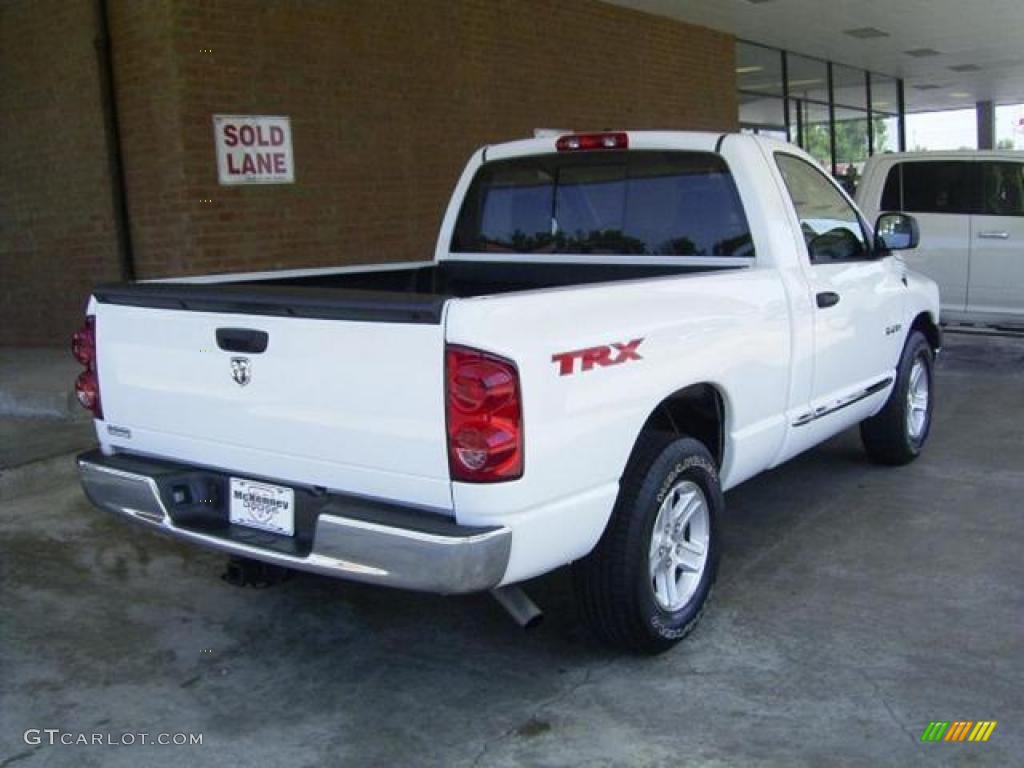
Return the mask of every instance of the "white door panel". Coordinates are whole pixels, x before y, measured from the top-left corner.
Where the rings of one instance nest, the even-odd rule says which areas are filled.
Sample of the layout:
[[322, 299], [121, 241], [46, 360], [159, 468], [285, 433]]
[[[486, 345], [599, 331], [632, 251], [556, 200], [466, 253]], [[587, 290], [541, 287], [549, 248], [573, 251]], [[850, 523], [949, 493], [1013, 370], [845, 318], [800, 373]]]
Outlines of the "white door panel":
[[816, 366], [813, 387], [813, 408], [831, 407], [835, 402], [876, 383], [890, 375], [897, 355], [901, 335], [896, 328], [902, 321], [902, 284], [895, 274], [891, 258], [880, 260], [816, 266], [811, 268], [811, 284], [815, 295], [835, 293], [840, 299], [831, 307], [817, 307], [815, 319]]
[[875, 258], [857, 211], [835, 183], [818, 168], [800, 159], [778, 152], [776, 160], [806, 244], [806, 273], [814, 309], [814, 338], [815, 362], [810, 409], [796, 420], [801, 427], [818, 420], [834, 421], [837, 429], [842, 428], [846, 414], [830, 416], [846, 410], [854, 398], [862, 398], [889, 377], [898, 353], [906, 283], [901, 279], [903, 267], [893, 257]]
[[1024, 315], [1024, 164], [1008, 158], [992, 158], [978, 163], [980, 199], [978, 207], [979, 213], [972, 217], [972, 230], [970, 272], [968, 285], [967, 308], [972, 314], [1000, 317]]
[[972, 312], [1013, 315], [1024, 315], [1024, 217], [978, 215], [973, 217], [969, 284], [967, 295], [967, 309]]
[[918, 222], [920, 230], [920, 242], [918, 248], [901, 252], [902, 257], [908, 267], [933, 279], [939, 285], [942, 311], [962, 311], [966, 308], [971, 240], [971, 216], [963, 214], [912, 213]]

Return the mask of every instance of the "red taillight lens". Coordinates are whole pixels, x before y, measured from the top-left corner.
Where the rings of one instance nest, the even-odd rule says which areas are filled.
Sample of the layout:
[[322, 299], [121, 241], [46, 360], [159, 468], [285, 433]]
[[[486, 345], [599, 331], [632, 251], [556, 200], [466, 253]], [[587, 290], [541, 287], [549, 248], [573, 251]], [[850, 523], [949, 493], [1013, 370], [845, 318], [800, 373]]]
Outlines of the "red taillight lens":
[[92, 367], [94, 362], [96, 349], [95, 344], [95, 317], [92, 315], [87, 316], [83, 327], [74, 334], [72, 340], [72, 351], [73, 355], [78, 362], [84, 366], [88, 367]]
[[556, 148], [558, 152], [628, 149], [628, 135], [623, 132], [604, 133], [574, 134], [559, 137], [556, 142]]
[[76, 360], [87, 368], [79, 375], [75, 383], [75, 389], [76, 397], [83, 407], [91, 411], [96, 419], [103, 419], [96, 359], [96, 343], [95, 320], [94, 315], [88, 315], [83, 326], [72, 337], [72, 352]]
[[81, 373], [78, 377], [75, 384], [75, 390], [77, 398], [81, 405], [95, 414], [98, 419], [102, 417], [98, 379], [94, 371], [88, 370]]
[[520, 389], [518, 371], [512, 362], [477, 350], [458, 346], [448, 346], [446, 350], [447, 416], [449, 463], [452, 479], [465, 482], [499, 482], [520, 478], [523, 472], [523, 433]]

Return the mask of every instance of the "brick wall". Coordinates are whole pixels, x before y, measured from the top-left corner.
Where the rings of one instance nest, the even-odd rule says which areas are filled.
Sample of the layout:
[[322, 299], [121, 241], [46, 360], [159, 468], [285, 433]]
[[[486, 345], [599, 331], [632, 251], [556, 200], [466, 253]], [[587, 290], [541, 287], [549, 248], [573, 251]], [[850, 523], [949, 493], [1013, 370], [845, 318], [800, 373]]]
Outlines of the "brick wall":
[[65, 344], [79, 323], [89, 288], [98, 282], [119, 278], [117, 241], [114, 227], [112, 183], [101, 99], [101, 83], [96, 46], [98, 28], [95, 3], [66, 0], [6, 0], [0, 4], [0, 345]]
[[[430, 258], [447, 199], [466, 158], [480, 144], [529, 136], [535, 127], [586, 129], [619, 128], [735, 129], [737, 116], [732, 37], [590, 0], [360, 0], [256, 2], [252, 0], [109, 0], [128, 203], [137, 274], [144, 277], [303, 266]], [[288, 115], [291, 119], [296, 173], [294, 185], [222, 187], [217, 182], [211, 115], [215, 113]], [[53, 254], [38, 249], [39, 261]]]
[[[147, 275], [430, 258], [445, 205], [465, 159], [481, 144], [528, 136], [535, 127], [732, 128], [736, 125], [733, 40], [727, 36], [588, 0], [347, 0], [343, 2], [258, 4], [246, 0], [182, 1], [175, 7], [175, 48], [182, 88], [181, 121], [185, 166], [181, 186], [190, 230], [187, 238], [153, 236], [185, 251], [168, 254], [158, 247], [139, 255]], [[211, 118], [215, 112], [291, 116], [297, 182], [290, 186], [221, 187], [217, 185]], [[147, 200], [132, 194], [132, 213]]]

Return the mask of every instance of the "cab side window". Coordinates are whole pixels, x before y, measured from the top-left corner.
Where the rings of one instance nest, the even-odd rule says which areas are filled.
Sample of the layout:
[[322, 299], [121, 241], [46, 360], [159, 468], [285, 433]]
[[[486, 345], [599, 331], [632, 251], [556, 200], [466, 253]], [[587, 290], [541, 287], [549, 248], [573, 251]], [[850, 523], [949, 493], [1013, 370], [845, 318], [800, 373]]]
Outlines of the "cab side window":
[[881, 199], [881, 210], [900, 211], [911, 213], [970, 214], [978, 212], [978, 205], [974, 171], [976, 164], [969, 161], [914, 161], [897, 163], [889, 170]]
[[1018, 163], [989, 161], [981, 163], [982, 213], [995, 216], [1024, 216], [1024, 165]]
[[811, 164], [796, 156], [779, 152], [774, 156], [797, 214], [807, 247], [809, 258], [815, 264], [840, 262], [867, 258], [870, 254], [865, 231], [858, 213], [823, 172]]

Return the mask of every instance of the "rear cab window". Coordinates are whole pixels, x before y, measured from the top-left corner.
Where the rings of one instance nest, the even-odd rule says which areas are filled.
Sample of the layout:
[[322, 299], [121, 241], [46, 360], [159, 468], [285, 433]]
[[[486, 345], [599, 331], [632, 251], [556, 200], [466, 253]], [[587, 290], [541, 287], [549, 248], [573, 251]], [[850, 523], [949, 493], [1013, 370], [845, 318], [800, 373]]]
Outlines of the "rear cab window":
[[721, 156], [705, 152], [632, 150], [570, 154], [548, 154], [488, 162], [479, 169], [468, 190], [456, 223], [450, 250], [454, 253], [497, 254], [596, 254], [621, 256], [754, 257], [754, 248], [750, 230], [732, 175]]

